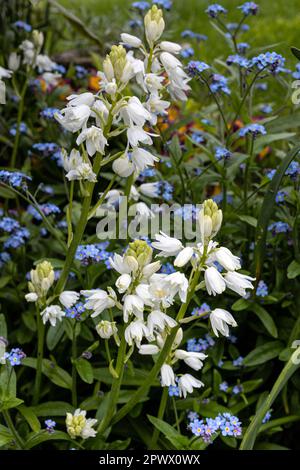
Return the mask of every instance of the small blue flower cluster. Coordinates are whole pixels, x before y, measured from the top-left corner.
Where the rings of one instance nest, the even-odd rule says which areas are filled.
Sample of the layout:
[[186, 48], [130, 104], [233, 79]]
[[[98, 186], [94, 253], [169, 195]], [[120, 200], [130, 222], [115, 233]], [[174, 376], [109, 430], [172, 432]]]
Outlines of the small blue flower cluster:
[[4, 355], [4, 358], [8, 360], [12, 367], [13, 366], [17, 366], [21, 364], [22, 359], [26, 358], [26, 354], [19, 348], [13, 348], [10, 352], [6, 352]]
[[81, 319], [81, 315], [85, 312], [85, 307], [83, 302], [77, 302], [74, 306], [65, 310], [66, 316], [66, 317], [74, 319], [79, 320]]
[[11, 258], [10, 254], [4, 251], [0, 253], [0, 268], [2, 268], [5, 264], [11, 260]]
[[288, 167], [285, 173], [285, 175], [289, 176], [293, 179], [296, 179], [299, 174], [300, 176], [300, 164], [296, 161], [292, 161]]
[[258, 136], [259, 134], [264, 135], [267, 133], [265, 127], [262, 125], [253, 123], [253, 124], [246, 125], [246, 126], [240, 129], [238, 134], [240, 137], [244, 137], [250, 134], [254, 138]]
[[153, 0], [153, 2], [151, 3], [155, 4], [160, 7], [163, 8], [168, 11], [171, 10], [172, 6], [172, 1], [170, 0]]
[[[26, 134], [28, 130], [28, 129], [27, 125], [23, 122], [21, 122], [19, 126], [19, 133], [22, 134]], [[9, 130], [9, 134], [13, 136], [16, 136], [17, 132], [17, 124], [14, 124]]]
[[281, 204], [279, 203], [283, 203], [285, 202], [285, 198], [287, 194], [286, 191], [282, 190], [279, 190], [276, 195], [275, 199], [276, 203]]
[[32, 29], [31, 25], [23, 21], [19, 20], [14, 23], [13, 22], [13, 27], [14, 26], [19, 29], [22, 29], [27, 32], [31, 32], [32, 30]]
[[160, 197], [161, 197], [167, 201], [168, 201], [172, 200], [174, 188], [173, 187], [169, 182], [165, 181], [159, 181], [157, 185], [157, 196]]
[[217, 161], [224, 160], [228, 160], [232, 155], [232, 154], [229, 150], [224, 147], [216, 147], [215, 150], [215, 157]]
[[244, 55], [249, 48], [250, 47], [248, 43], [244, 42], [242, 42], [237, 44], [237, 49], [239, 54]]
[[191, 138], [195, 143], [200, 144], [204, 143], [205, 141], [205, 139], [203, 134], [200, 130], [196, 130], [191, 134]]
[[58, 108], [48, 107], [46, 108], [45, 108], [40, 112], [40, 116], [45, 119], [50, 120], [54, 120], [54, 117], [55, 113], [59, 112], [59, 110]]
[[214, 93], [219, 93], [221, 92], [227, 95], [230, 95], [230, 90], [228, 87], [228, 79], [222, 75], [220, 74], [213, 74], [212, 77], [212, 81], [210, 85], [211, 91]]
[[106, 250], [110, 242], [103, 242], [101, 243], [95, 244], [79, 245], [76, 251], [75, 259], [81, 262], [81, 264], [86, 266], [92, 263], [104, 262], [107, 268], [109, 269], [111, 268], [109, 260], [111, 253]]
[[283, 233], [287, 233], [291, 231], [289, 224], [281, 221], [277, 221], [279, 222], [275, 222], [269, 225], [268, 230], [271, 231], [273, 236]]
[[296, 64], [296, 71], [292, 73], [292, 77], [296, 79], [297, 80], [299, 80], [300, 78], [300, 63]]
[[205, 334], [204, 338], [198, 338], [198, 340], [195, 338], [189, 339], [187, 342], [187, 351], [190, 352], [200, 352], [205, 351], [209, 348], [215, 345], [215, 341], [209, 334]]
[[227, 14], [227, 10], [222, 6], [219, 4], [213, 4], [209, 6], [208, 7], [205, 11], [211, 18], [216, 18], [221, 14]]
[[52, 70], [53, 72], [57, 72], [63, 75], [65, 74], [67, 70], [66, 71], [66, 67], [61, 64], [59, 64], [55, 63], [53, 66]]
[[[7, 217], [3, 217], [0, 221], [0, 230], [9, 234], [10, 235], [4, 242], [3, 247], [6, 249], [12, 248], [15, 249], [25, 244], [30, 235], [29, 231], [25, 227], [21, 227], [20, 223], [14, 219]], [[4, 255], [4, 259], [7, 259], [7, 255]]]
[[26, 189], [27, 185], [26, 181], [31, 181], [32, 178], [25, 174], [21, 172], [16, 172], [5, 170], [0, 170], [0, 183], [2, 180], [2, 182], [11, 186], [17, 189]]
[[257, 4], [253, 2], [246, 2], [242, 5], [237, 7], [238, 9], [242, 9], [241, 10], [245, 16], [254, 15], [256, 15], [258, 11], [259, 8]]
[[174, 266], [170, 263], [168, 262], [163, 265], [162, 266], [160, 270], [160, 273], [165, 274], [171, 274], [177, 271], [175, 269]]
[[[232, 393], [233, 395], [237, 395], [243, 392], [243, 388], [241, 384], [238, 384], [232, 387]], [[219, 390], [226, 393], [229, 389], [229, 385], [227, 381], [223, 381], [219, 386]]]
[[260, 108], [261, 112], [263, 112], [265, 114], [269, 114], [273, 112], [273, 107], [271, 105], [267, 104], [263, 105]]
[[260, 297], [264, 297], [268, 296], [269, 292], [268, 291], [268, 287], [266, 283], [262, 280], [260, 280], [257, 287], [256, 292], [256, 296]]
[[197, 33], [187, 29], [188, 30], [184, 30], [181, 34], [181, 37], [184, 38], [196, 39], [198, 41], [205, 41], [208, 39], [207, 36], [199, 33]]
[[145, 10], [149, 9], [150, 5], [149, 2], [145, 1], [136, 1], [131, 4], [132, 8], [134, 8], [140, 11], [140, 12], [144, 12]]
[[255, 57], [250, 60], [249, 67], [253, 68], [254, 67], [255, 67], [259, 70], [268, 70], [272, 73], [275, 74], [280, 72], [284, 70], [285, 58], [281, 55], [275, 52], [265, 52], [267, 53], [262, 53]]
[[193, 56], [194, 54], [195, 53], [193, 48], [188, 46], [189, 47], [185, 47], [181, 50], [180, 54], [182, 58], [189, 58]]
[[45, 420], [44, 422], [46, 426], [46, 431], [50, 434], [54, 433], [55, 429], [54, 429], [56, 425], [56, 422], [54, 420], [48, 419], [49, 420]]
[[170, 397], [179, 397], [180, 395], [179, 387], [177, 385], [173, 386], [171, 384], [168, 389], [168, 393]]
[[243, 364], [243, 359], [245, 359], [241, 356], [239, 356], [239, 357], [232, 361], [233, 366], [237, 367], [241, 367]]
[[205, 313], [207, 313], [207, 314], [211, 311], [211, 307], [206, 303], [201, 303], [203, 304], [199, 307], [195, 307], [192, 311], [191, 314], [192, 316], [196, 315], [197, 316], [201, 316]]
[[267, 170], [266, 174], [265, 174], [268, 179], [271, 180], [272, 180], [276, 172], [276, 169], [270, 169], [268, 170]]
[[211, 442], [214, 435], [219, 432], [224, 436], [232, 436], [236, 437], [241, 436], [242, 430], [241, 423], [237, 417], [229, 413], [219, 413], [215, 419], [211, 418], [201, 419], [200, 421], [199, 417], [193, 420], [189, 423], [188, 427], [195, 436], [200, 437], [207, 443]]
[[272, 410], [269, 410], [265, 415], [262, 421], [262, 424], [264, 424], [268, 422], [271, 418], [272, 414]]
[[240, 29], [240, 30], [244, 32], [249, 31], [250, 27], [249, 25], [245, 24], [239, 25], [241, 24], [237, 23], [233, 22], [235, 23], [227, 23], [226, 26], [229, 31], [236, 31], [239, 27]]
[[76, 77], [80, 79], [85, 78], [88, 74], [89, 73], [87, 69], [85, 67], [78, 65], [76, 65], [75, 68]]
[[[52, 203], [43, 203], [45, 204], [41, 204], [38, 206], [40, 210], [46, 217], [52, 215], [56, 214], [60, 214], [61, 212], [60, 208], [56, 205]], [[40, 221], [42, 220], [42, 217], [38, 211], [34, 206], [30, 205], [27, 208], [27, 213], [31, 215], [35, 220]]]
[[199, 210], [195, 205], [191, 204], [185, 204], [185, 205], [179, 208], [174, 211], [174, 216], [177, 216], [183, 219], [184, 220], [196, 220]]
[[188, 73], [191, 77], [195, 77], [200, 75], [206, 70], [210, 68], [209, 65], [202, 61], [190, 61], [188, 64], [187, 69]]
[[249, 66], [249, 60], [243, 56], [238, 54], [233, 54], [229, 56], [228, 57], [226, 60], [227, 65], [237, 65], [241, 67], [242, 68], [248, 68]]
[[133, 20], [129, 20], [128, 24], [131, 29], [136, 29], [142, 27], [143, 23], [141, 19], [131, 19]]

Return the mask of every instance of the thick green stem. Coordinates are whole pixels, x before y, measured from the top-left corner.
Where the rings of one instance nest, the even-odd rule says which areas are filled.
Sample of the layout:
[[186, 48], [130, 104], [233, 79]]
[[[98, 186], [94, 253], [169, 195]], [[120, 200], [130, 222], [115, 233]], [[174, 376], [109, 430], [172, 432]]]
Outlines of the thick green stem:
[[17, 447], [20, 449], [24, 449], [25, 445], [22, 438], [21, 437], [17, 431], [14, 425], [10, 415], [9, 410], [3, 410], [2, 413], [6, 423], [11, 432], [15, 439]]
[[[158, 412], [157, 418], [162, 420], [164, 416], [165, 411], [168, 399], [168, 387], [164, 387]], [[153, 432], [152, 439], [151, 438], [150, 449], [155, 451], [157, 442], [160, 432], [156, 427]]]
[[300, 346], [295, 352], [294, 352], [289, 360], [278, 377], [271, 391], [251, 422], [245, 434], [240, 447], [240, 450], [252, 450], [255, 443], [256, 437], [259, 432], [262, 425], [262, 421], [265, 415], [270, 409], [275, 400], [285, 385], [300, 365]]
[[[171, 330], [171, 332], [167, 338], [163, 347], [153, 367], [149, 373], [143, 385], [141, 385], [128, 402], [116, 414], [112, 420], [110, 424], [114, 424], [120, 420], [129, 413], [132, 409], [138, 402], [147, 392], [153, 382], [156, 378], [161, 368], [169, 354], [171, 349], [178, 330], [180, 326], [179, 322], [178, 325]], [[177, 322], [178, 322], [184, 318], [187, 309], [192, 299], [199, 281], [201, 271], [198, 269], [195, 274], [190, 286], [190, 289], [187, 297], [187, 301], [183, 304], [181, 306], [176, 318]], [[204, 257], [207, 255], [205, 253]]]
[[33, 400], [32, 404], [36, 406], [39, 402], [42, 376], [42, 366], [44, 346], [45, 329], [45, 325], [44, 325], [38, 307], [36, 311], [37, 317], [37, 327], [38, 341], [37, 362], [35, 382]]
[[76, 409], [77, 405], [77, 375], [76, 364], [75, 362], [77, 358], [77, 348], [76, 327], [76, 321], [75, 319], [73, 328], [72, 349], [72, 404]]
[[[87, 184], [87, 190], [88, 194], [85, 198], [82, 206], [81, 215], [71, 243], [68, 249], [65, 261], [64, 266], [59, 279], [56, 286], [55, 294], [60, 294], [63, 290], [67, 281], [68, 276], [75, 256], [76, 250], [81, 241], [83, 235], [87, 224], [90, 209], [95, 183], [91, 182]], [[101, 163], [102, 155], [98, 153], [95, 159], [93, 167], [93, 171], [97, 176], [100, 169]]]
[[116, 367], [116, 372], [118, 377], [114, 379], [112, 385], [111, 390], [109, 396], [109, 404], [107, 408], [107, 412], [104, 417], [99, 426], [98, 430], [99, 434], [105, 431], [109, 425], [115, 413], [121, 385], [123, 377], [124, 369], [124, 362], [126, 354], [126, 343], [124, 334], [123, 332], [120, 346], [118, 352]]
[[251, 139], [249, 153], [249, 157], [247, 161], [245, 170], [244, 187], [244, 205], [246, 213], [247, 213], [248, 192], [251, 185], [251, 167], [253, 159], [254, 147], [254, 136], [252, 136]]
[[10, 167], [13, 168], [15, 167], [20, 138], [20, 125], [22, 120], [24, 109], [24, 100], [28, 84], [28, 79], [26, 79], [23, 85], [22, 91], [21, 92], [18, 110], [16, 129], [16, 133], [14, 143], [12, 154], [11, 158]]

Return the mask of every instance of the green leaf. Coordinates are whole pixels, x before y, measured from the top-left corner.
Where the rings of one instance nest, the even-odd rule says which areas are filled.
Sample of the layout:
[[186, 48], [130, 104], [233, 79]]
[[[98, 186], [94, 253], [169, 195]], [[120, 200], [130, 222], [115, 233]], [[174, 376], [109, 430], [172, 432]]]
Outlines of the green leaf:
[[[70, 375], [63, 369], [58, 366], [53, 362], [47, 359], [43, 359], [42, 366], [42, 373], [48, 377], [54, 384], [59, 386], [63, 388], [70, 389], [71, 391], [72, 385], [72, 379]], [[27, 357], [21, 361], [23, 365], [36, 369], [37, 362], [36, 358]]]
[[9, 367], [5, 367], [0, 370], [0, 397], [2, 397], [2, 399], [6, 397], [16, 397], [16, 374], [12, 366], [7, 366]]
[[300, 275], [300, 263], [295, 260], [291, 262], [288, 267], [287, 274], [288, 279], [293, 279]]
[[0, 279], [0, 289], [6, 286], [12, 278], [10, 275], [6, 275], [8, 276], [2, 276]]
[[46, 402], [37, 406], [29, 407], [36, 416], [41, 416], [45, 417], [50, 416], [65, 416], [67, 412], [73, 413], [74, 411], [74, 407], [68, 403], [59, 401], [55, 401], [51, 402]]
[[0, 447], [4, 446], [13, 440], [14, 438], [9, 429], [6, 427], [0, 424]]
[[250, 310], [257, 315], [257, 316], [261, 321], [266, 329], [269, 333], [269, 334], [275, 338], [279, 337], [278, 336], [278, 333], [277, 328], [273, 319], [269, 313], [262, 306], [258, 304], [253, 304], [250, 306]]
[[255, 154], [259, 153], [263, 148], [273, 142], [280, 140], [286, 140], [290, 139], [295, 136], [295, 133], [283, 132], [277, 132], [273, 134], [268, 133], [268, 134], [257, 138], [254, 145], [254, 150]]
[[0, 314], [0, 336], [7, 338], [7, 329], [6, 322], [4, 314]]
[[232, 310], [235, 311], [240, 311], [245, 310], [249, 308], [250, 302], [247, 300], [242, 298], [234, 302], [234, 303], [231, 307]]
[[102, 45], [99, 38], [91, 31], [90, 31], [80, 19], [67, 9], [63, 7], [60, 3], [55, 0], [49, 0], [49, 4], [50, 3], [57, 8], [60, 13], [69, 21], [72, 26], [84, 35], [86, 36], [98, 45], [98, 46], [102, 47]]
[[292, 45], [291, 50], [292, 54], [299, 60], [300, 60], [300, 50], [297, 48], [293, 46]]
[[32, 431], [37, 432], [39, 432], [41, 430], [41, 426], [39, 421], [32, 409], [24, 405], [20, 405], [19, 407], [18, 405], [18, 410], [22, 415], [28, 423], [32, 430]]
[[4, 397], [4, 398], [0, 400], [0, 412], [6, 410], [17, 407], [24, 401], [15, 397]]
[[[147, 378], [148, 374], [147, 371], [140, 370], [136, 368], [133, 373], [128, 370], [125, 370], [124, 375], [122, 380], [122, 384], [126, 386], [139, 386], [143, 384]], [[113, 378], [108, 369], [109, 368], [97, 368], [93, 370], [95, 379], [109, 385], [113, 383]], [[155, 380], [152, 384], [152, 386], [160, 387], [160, 384], [159, 380]]]
[[46, 340], [47, 346], [50, 351], [54, 350], [57, 345], [61, 339], [64, 333], [64, 327], [63, 322], [57, 322], [56, 326], [54, 327], [49, 328], [47, 333]]
[[90, 363], [90, 362], [83, 358], [80, 358], [74, 361], [76, 368], [77, 371], [81, 379], [85, 382], [89, 384], [93, 383], [94, 378], [93, 369]]
[[257, 347], [246, 356], [243, 361], [243, 365], [250, 367], [259, 365], [264, 363], [278, 356], [283, 347], [281, 341], [272, 341], [274, 342], [269, 342]]
[[149, 420], [174, 446], [176, 449], [181, 450], [188, 449], [189, 445], [189, 439], [185, 436], [182, 435], [170, 425], [162, 420], [152, 416], [148, 415], [147, 416]]
[[267, 190], [258, 219], [258, 222], [256, 232], [256, 239], [254, 255], [255, 260], [256, 284], [260, 280], [266, 249], [265, 250], [267, 231], [270, 220], [273, 214], [275, 199], [286, 170], [295, 157], [299, 154], [300, 146], [298, 145], [291, 150], [286, 156], [277, 170]]
[[60, 431], [54, 431], [53, 433], [49, 433], [45, 430], [43, 431], [42, 431], [38, 434], [34, 433], [30, 433], [28, 439], [25, 444], [25, 449], [30, 449], [44, 442], [51, 440], [62, 440], [69, 441], [73, 442], [68, 434], [64, 432]]
[[246, 381], [242, 383], [244, 393], [248, 393], [253, 391], [257, 388], [263, 383], [263, 379], [255, 379], [257, 380], [252, 380]]
[[298, 347], [296, 351], [292, 354], [289, 360], [278, 377], [271, 391], [265, 400], [256, 413], [245, 433], [239, 450], [252, 450], [255, 443], [256, 437], [262, 424], [263, 419], [268, 410], [272, 409], [272, 405], [279, 394], [290, 378], [294, 373], [300, 365], [300, 361], [298, 360], [300, 352], [300, 347]]
[[251, 226], [256, 228], [257, 226], [257, 219], [251, 216], [244, 215], [240, 215], [239, 218], [242, 221], [250, 225]]

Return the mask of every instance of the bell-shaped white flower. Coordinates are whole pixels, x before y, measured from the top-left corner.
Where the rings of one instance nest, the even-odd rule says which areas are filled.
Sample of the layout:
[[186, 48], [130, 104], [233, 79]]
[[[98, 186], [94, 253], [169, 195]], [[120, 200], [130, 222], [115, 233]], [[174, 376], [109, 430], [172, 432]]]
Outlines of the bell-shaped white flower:
[[8, 65], [9, 69], [15, 72], [16, 71], [17, 71], [20, 65], [20, 62], [21, 58], [16, 52], [12, 52], [9, 56], [8, 61]]
[[197, 371], [201, 369], [203, 366], [203, 360], [208, 356], [203, 353], [199, 352], [189, 352], [184, 350], [178, 349], [177, 349], [174, 354], [176, 358], [184, 361], [188, 366]]
[[185, 247], [184, 249], [180, 251], [176, 257], [174, 262], [174, 266], [178, 267], [182, 267], [188, 263], [192, 257], [194, 253], [194, 249], [191, 247]]
[[167, 41], [161, 41], [159, 45], [160, 49], [166, 52], [168, 52], [172, 54], [178, 54], [181, 50], [182, 49], [181, 45], [178, 44], [173, 42]]
[[226, 284], [223, 277], [214, 266], [213, 266], [206, 268], [204, 278], [205, 276], [205, 283], [208, 294], [211, 295], [221, 294], [226, 288]]
[[25, 298], [27, 302], [36, 302], [38, 299], [38, 295], [34, 292], [30, 293], [29, 293], [25, 295]]
[[147, 345], [141, 345], [138, 352], [142, 355], [153, 355], [158, 354], [160, 350], [159, 350], [158, 346], [150, 344], [145, 344]]
[[138, 126], [132, 125], [127, 130], [127, 138], [129, 143], [131, 147], [135, 148], [136, 147], [141, 143], [148, 145], [152, 145], [152, 140], [149, 133], [144, 130], [143, 128]]
[[71, 308], [78, 300], [80, 296], [79, 293], [78, 293], [74, 291], [64, 291], [60, 294], [59, 299], [60, 303], [66, 308]]
[[95, 126], [91, 126], [91, 127], [84, 129], [76, 139], [77, 146], [86, 141], [86, 146], [87, 152], [91, 157], [97, 152], [104, 154], [105, 152], [105, 147], [107, 144], [107, 140], [103, 134], [103, 130]]
[[165, 27], [165, 22], [164, 22], [162, 10], [157, 7], [156, 5], [152, 5], [152, 7], [147, 13], [144, 18], [144, 21], [146, 38], [151, 48], [155, 42], [159, 39], [163, 32]]
[[145, 104], [145, 106], [149, 112], [150, 113], [150, 117], [149, 121], [152, 125], [156, 125], [157, 121], [159, 115], [163, 116], [168, 114], [167, 111], [170, 105], [170, 102], [165, 100], [160, 99], [160, 97], [154, 94], [151, 94], [149, 98]]
[[235, 327], [237, 326], [237, 324], [235, 320], [231, 314], [227, 311], [223, 309], [217, 308], [210, 312], [210, 322], [214, 333], [217, 337], [219, 336], [218, 332], [225, 336], [229, 336], [229, 329], [228, 325]]
[[126, 256], [122, 256], [116, 253], [115, 252], [114, 256], [109, 258], [110, 265], [120, 274], [129, 274], [133, 271], [136, 271], [138, 268], [138, 264], [136, 260], [132, 257]]
[[179, 272], [175, 272], [171, 274], [166, 276], [164, 280], [164, 284], [168, 286], [169, 286], [170, 290], [172, 296], [174, 296], [178, 293], [179, 297], [182, 302], [186, 302], [188, 289], [189, 285], [188, 280], [184, 274]]
[[87, 105], [88, 107], [92, 107], [95, 101], [95, 97], [93, 93], [89, 92], [85, 92], [78, 95], [74, 94], [67, 96], [68, 103], [69, 101], [68, 106], [72, 106]]
[[158, 330], [162, 332], [163, 331], [164, 331], [166, 327], [172, 328], [176, 326], [177, 322], [172, 318], [166, 314], [158, 310], [154, 310], [148, 315], [147, 320], [147, 325], [149, 329], [151, 335], [153, 335], [154, 331]]
[[219, 247], [214, 253], [215, 258], [218, 262], [220, 264], [227, 270], [229, 271], [233, 271], [237, 270], [241, 268], [240, 258], [232, 254], [230, 250], [225, 247]]
[[129, 176], [134, 172], [135, 168], [134, 164], [130, 161], [127, 155], [126, 154], [121, 157], [115, 160], [113, 163], [112, 167], [114, 172], [119, 176], [127, 178]]
[[155, 217], [155, 215], [151, 209], [143, 202], [139, 202], [131, 206], [131, 210], [134, 210], [136, 214], [136, 220], [142, 220], [140, 219], [146, 220], [151, 219]]
[[202, 382], [191, 375], [189, 374], [185, 374], [180, 377], [178, 384], [180, 395], [186, 398], [187, 394], [187, 393], [191, 393], [193, 392], [193, 388], [200, 388], [205, 385]]
[[145, 91], [157, 96], [159, 89], [160, 91], [163, 87], [164, 77], [158, 75], [154, 73], [148, 73], [143, 75], [143, 80], [141, 83], [141, 85], [144, 90]]
[[49, 321], [52, 326], [56, 326], [56, 323], [58, 319], [60, 322], [65, 315], [65, 313], [59, 305], [53, 305], [46, 307], [41, 313], [42, 319], [44, 324], [45, 324]]
[[155, 261], [143, 267], [142, 273], [143, 277], [143, 279], [147, 279], [155, 273], [160, 269], [161, 265], [160, 261]]
[[124, 299], [123, 310], [123, 314], [124, 322], [127, 323], [130, 316], [133, 315], [137, 317], [138, 319], [142, 319], [143, 317], [144, 303], [142, 299], [139, 296], [132, 294], [128, 295], [126, 295]]
[[142, 40], [137, 37], [136, 36], [125, 33], [122, 33], [121, 35], [121, 39], [123, 44], [126, 45], [136, 48], [139, 48], [142, 44]]
[[173, 370], [171, 366], [167, 364], [163, 364], [160, 370], [161, 378], [161, 386], [163, 387], [167, 386], [167, 387], [176, 385], [175, 380], [175, 375]]
[[120, 276], [119, 277], [116, 282], [115, 284], [119, 293], [123, 293], [127, 290], [130, 285], [132, 280], [130, 275], [125, 273]]
[[63, 127], [72, 132], [76, 132], [85, 127], [91, 113], [90, 107], [84, 104], [83, 105], [73, 106], [69, 106], [63, 109], [59, 112], [55, 114], [55, 118]]
[[149, 152], [141, 148], [137, 147], [136, 147], [132, 150], [131, 157], [132, 163], [134, 164], [137, 169], [137, 170], [142, 171], [146, 169], [146, 168], [150, 166], [154, 166], [155, 162], [159, 162], [159, 158], [153, 155]]
[[120, 109], [120, 115], [127, 126], [135, 125], [141, 127], [143, 127], [146, 121], [151, 119], [151, 115], [145, 108], [137, 97], [133, 96], [128, 100], [127, 104]]
[[253, 289], [254, 287], [251, 282], [255, 280], [255, 278], [250, 277], [250, 276], [235, 272], [227, 272], [224, 277], [227, 287], [241, 296], [245, 297], [246, 293], [246, 289]]
[[112, 289], [110, 289], [110, 295], [105, 291], [101, 289], [95, 289], [91, 290], [84, 290], [80, 292], [86, 299], [85, 305], [84, 305], [86, 309], [93, 310], [91, 317], [93, 318], [97, 316], [107, 309], [114, 307], [116, 304], [116, 295]]
[[131, 346], [135, 343], [140, 349], [142, 339], [149, 336], [149, 331], [147, 327], [144, 322], [138, 319], [133, 321], [126, 328], [124, 333], [126, 342], [130, 346]]
[[160, 251], [159, 256], [167, 257], [171, 256], [175, 256], [184, 248], [182, 244], [178, 239], [171, 237], [170, 237], [166, 234], [160, 230], [160, 234], [156, 234], [154, 238], [158, 241], [152, 242], [153, 249], [154, 248]]
[[85, 163], [81, 162], [76, 168], [76, 169], [71, 170], [66, 174], [66, 178], [70, 181], [77, 180], [83, 180], [91, 182], [95, 182], [97, 181], [97, 177], [95, 173], [94, 173], [90, 164], [91, 163]]
[[82, 164], [83, 162], [81, 155], [79, 151], [75, 149], [72, 149], [69, 155], [67, 153], [63, 148], [62, 153], [63, 167], [66, 172], [70, 172], [72, 170], [76, 170], [78, 166]]
[[117, 334], [118, 330], [115, 322], [113, 322], [102, 320], [97, 324], [96, 329], [97, 332], [102, 339], [108, 339], [116, 334]]

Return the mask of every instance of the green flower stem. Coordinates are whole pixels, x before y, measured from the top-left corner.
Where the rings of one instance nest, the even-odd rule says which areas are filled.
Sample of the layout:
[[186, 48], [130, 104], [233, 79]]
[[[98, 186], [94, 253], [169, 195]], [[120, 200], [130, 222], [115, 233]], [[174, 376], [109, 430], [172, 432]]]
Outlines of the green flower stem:
[[[159, 409], [158, 413], [157, 418], [162, 420], [164, 416], [165, 411], [168, 400], [168, 387], [164, 387], [163, 392], [161, 398]], [[159, 429], [155, 428], [153, 432], [152, 438], [151, 440], [150, 447], [151, 451], [156, 449], [156, 444], [160, 433]]]
[[[68, 276], [73, 262], [77, 247], [80, 243], [86, 227], [87, 223], [92, 199], [95, 183], [89, 182], [87, 185], [87, 194], [84, 199], [81, 212], [80, 218], [71, 243], [68, 249], [63, 269], [60, 277], [57, 283], [55, 293], [60, 294], [63, 290], [67, 281]], [[94, 161], [93, 170], [96, 175], [98, 175], [100, 169], [102, 157], [101, 153], [97, 153]]]
[[74, 188], [74, 181], [72, 180], [70, 184], [69, 204], [67, 210], [67, 215], [68, 235], [68, 240], [67, 245], [70, 246], [73, 237], [72, 222], [72, 208], [73, 204]]
[[107, 412], [105, 415], [98, 428], [98, 432], [101, 434], [106, 430], [110, 423], [114, 415], [119, 395], [121, 385], [124, 371], [124, 362], [126, 354], [126, 349], [127, 343], [126, 343], [124, 334], [123, 332], [120, 346], [118, 352], [116, 367], [116, 372], [118, 377], [114, 379], [112, 385], [111, 390], [109, 394], [109, 403], [107, 408]]
[[252, 420], [245, 434], [240, 447], [240, 450], [252, 450], [254, 446], [257, 434], [260, 432], [262, 421], [265, 415], [269, 410], [277, 397], [285, 385], [300, 365], [300, 348], [299, 346], [292, 355], [279, 375], [271, 391], [262, 405]]
[[[129, 413], [138, 402], [147, 392], [153, 382], [156, 378], [161, 368], [169, 354], [171, 350], [177, 332], [180, 326], [179, 321], [183, 319], [185, 315], [187, 309], [194, 295], [197, 286], [199, 281], [200, 273], [200, 267], [195, 273], [192, 281], [191, 282], [189, 291], [186, 302], [182, 304], [180, 308], [176, 318], [178, 325], [171, 330], [171, 332], [167, 338], [163, 347], [153, 367], [149, 373], [147, 379], [139, 388], [133, 395], [129, 401], [120, 409], [112, 419], [111, 424], [114, 424], [120, 420]], [[205, 259], [206, 254], [205, 252], [202, 259]]]
[[251, 167], [253, 159], [254, 149], [254, 136], [251, 137], [249, 152], [249, 157], [247, 161], [245, 170], [244, 187], [244, 205], [246, 213], [247, 213], [247, 207], [248, 197], [249, 187], [251, 187]]
[[17, 447], [20, 449], [24, 449], [25, 447], [24, 441], [23, 440], [17, 431], [14, 425], [10, 415], [9, 410], [3, 410], [2, 413], [6, 423], [11, 432], [15, 439]]
[[109, 191], [113, 185], [116, 180], [117, 176], [118, 175], [114, 175], [113, 177], [98, 201], [90, 211], [88, 216], [88, 220], [94, 216], [98, 208], [99, 207], [100, 207], [106, 196]]
[[19, 144], [20, 138], [20, 125], [22, 120], [24, 109], [24, 100], [28, 85], [28, 78], [26, 78], [21, 91], [19, 105], [18, 109], [17, 122], [16, 133], [13, 148], [10, 165], [11, 168], [14, 168], [16, 164], [16, 161]]
[[42, 366], [44, 346], [45, 330], [45, 326], [43, 323], [41, 315], [38, 306], [36, 309], [37, 327], [38, 343], [37, 360], [36, 373], [34, 389], [33, 400], [32, 404], [35, 405], [39, 404], [40, 393], [42, 374]]
[[77, 407], [77, 375], [76, 364], [75, 362], [77, 358], [77, 347], [76, 326], [76, 320], [74, 320], [73, 330], [72, 347], [72, 404], [76, 409]]

